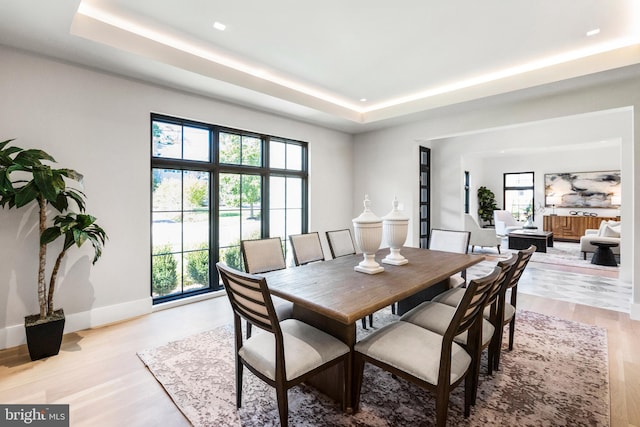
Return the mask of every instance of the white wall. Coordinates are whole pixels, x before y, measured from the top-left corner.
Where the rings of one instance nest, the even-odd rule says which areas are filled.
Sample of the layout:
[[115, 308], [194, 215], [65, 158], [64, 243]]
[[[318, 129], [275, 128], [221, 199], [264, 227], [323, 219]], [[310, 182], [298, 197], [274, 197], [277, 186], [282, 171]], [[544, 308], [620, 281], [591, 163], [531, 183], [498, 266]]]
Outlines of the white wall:
[[[406, 208], [412, 220], [413, 235], [407, 242], [416, 245], [418, 229], [417, 219], [418, 205], [411, 196], [418, 193], [418, 175], [413, 171], [418, 162], [417, 144], [432, 147], [432, 227], [452, 227], [459, 225], [463, 204], [462, 194], [463, 172], [469, 168], [476, 170], [472, 177], [472, 202], [477, 188], [497, 178], [501, 181], [502, 167], [490, 178], [493, 171], [480, 160], [483, 151], [495, 153], [499, 150], [520, 147], [538, 147], [551, 153], [556, 145], [591, 143], [603, 139], [620, 141], [620, 166], [622, 177], [622, 225], [625, 235], [625, 243], [621, 245], [622, 257], [631, 262], [622, 262], [620, 279], [633, 283], [634, 295], [631, 316], [640, 319], [640, 270], [633, 267], [635, 248], [640, 248], [640, 227], [635, 227], [635, 217], [640, 208], [634, 189], [640, 184], [640, 156], [633, 143], [639, 139], [640, 120], [633, 110], [640, 105], [640, 76], [627, 77], [601, 84], [587, 85], [579, 81], [550, 85], [543, 96], [524, 93], [522, 99], [511, 95], [483, 100], [431, 112], [412, 122], [399, 126], [356, 136], [354, 193], [356, 197], [367, 191], [375, 202], [391, 198], [390, 188], [403, 188], [402, 195], [407, 202]], [[609, 169], [617, 162], [608, 156], [601, 167], [589, 167], [584, 161], [576, 168]], [[549, 163], [549, 167], [562, 167], [561, 163]], [[573, 166], [567, 158], [568, 169], [573, 170]], [[477, 151], [477, 157], [469, 155]], [[390, 168], [390, 159], [395, 166]]]
[[[350, 135], [201, 97], [162, 88], [53, 61], [0, 47], [1, 64], [0, 71], [0, 140], [17, 137], [16, 145], [27, 148], [41, 148], [53, 155], [61, 167], [74, 168], [85, 175], [85, 191], [88, 198], [87, 211], [97, 217], [109, 237], [103, 256], [94, 267], [90, 263], [90, 247], [70, 252], [62, 271], [55, 306], [64, 308], [67, 316], [66, 333], [151, 312], [150, 285], [150, 113], [155, 112], [310, 142], [310, 229], [321, 231], [348, 225], [352, 217], [352, 139]], [[24, 343], [24, 316], [38, 311], [36, 293], [37, 267], [37, 225], [35, 209], [13, 210], [0, 210], [0, 349]], [[50, 250], [49, 267], [54, 262]]]

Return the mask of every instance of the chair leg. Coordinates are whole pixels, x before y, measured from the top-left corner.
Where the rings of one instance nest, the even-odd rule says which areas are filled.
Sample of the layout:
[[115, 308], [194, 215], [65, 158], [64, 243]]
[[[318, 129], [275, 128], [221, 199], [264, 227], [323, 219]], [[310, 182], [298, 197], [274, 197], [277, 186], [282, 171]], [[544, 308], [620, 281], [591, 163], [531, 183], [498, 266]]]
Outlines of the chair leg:
[[396, 312], [396, 303], [393, 303], [391, 306], [392, 314], [394, 314], [395, 316]]
[[516, 319], [515, 313], [514, 315], [510, 322], [509, 329], [509, 351], [513, 350], [514, 337], [515, 329], [515, 317]]
[[373, 314], [369, 315], [369, 326], [372, 327], [373, 327]]
[[362, 327], [363, 329], [367, 329], [366, 322], [366, 315], [365, 317], [361, 319]]
[[500, 247], [500, 245], [497, 245], [497, 249], [499, 254], [501, 254]]
[[281, 427], [288, 427], [288, 395], [287, 391], [282, 384], [276, 384], [276, 390], [280, 421]]
[[252, 330], [252, 324], [248, 322], [246, 324], [246, 337], [248, 340], [251, 336]]
[[475, 384], [474, 376], [470, 374], [473, 372], [468, 372], [465, 381], [465, 388], [464, 415], [467, 419], [470, 415], [470, 411], [471, 405], [475, 405], [475, 396], [477, 388], [477, 384]]
[[351, 352], [345, 356], [344, 361], [344, 382], [345, 380], [344, 389], [344, 396], [342, 406], [343, 411], [347, 410], [348, 406], [352, 406], [353, 392], [351, 387], [352, 383], [353, 358], [351, 356]]
[[[436, 427], [446, 427], [446, 424], [448, 412], [449, 394], [449, 389], [447, 385], [443, 387], [438, 387], [436, 391]], [[468, 393], [465, 393], [465, 417], [468, 416], [467, 412], [470, 411], [470, 399], [468, 402], [467, 399], [471, 397], [466, 395]]]
[[239, 359], [239, 358], [236, 354], [236, 404], [237, 408], [241, 408], [242, 400], [242, 393], [243, 373], [243, 366]]
[[493, 356], [493, 367], [495, 371], [499, 371], [499, 365], [501, 356], [502, 344], [503, 342], [504, 326], [501, 326], [500, 329], [499, 333], [497, 333], [497, 339], [495, 345], [495, 352]]

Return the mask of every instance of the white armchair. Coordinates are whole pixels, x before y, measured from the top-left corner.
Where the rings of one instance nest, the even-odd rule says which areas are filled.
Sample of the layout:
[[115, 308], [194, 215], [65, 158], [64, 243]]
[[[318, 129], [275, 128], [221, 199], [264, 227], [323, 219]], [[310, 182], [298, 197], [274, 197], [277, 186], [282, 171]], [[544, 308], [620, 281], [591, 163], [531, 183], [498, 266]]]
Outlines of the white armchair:
[[523, 228], [524, 223], [516, 220], [513, 216], [511, 212], [504, 210], [494, 210], [494, 219], [496, 234], [502, 236], [506, 236], [512, 231]]
[[470, 232], [470, 239], [469, 243], [472, 247], [472, 253], [476, 246], [485, 247], [496, 247], [500, 255], [500, 247], [502, 240], [502, 238], [496, 234], [496, 230], [493, 228], [481, 228], [473, 217], [468, 214], [464, 214], [464, 230]]

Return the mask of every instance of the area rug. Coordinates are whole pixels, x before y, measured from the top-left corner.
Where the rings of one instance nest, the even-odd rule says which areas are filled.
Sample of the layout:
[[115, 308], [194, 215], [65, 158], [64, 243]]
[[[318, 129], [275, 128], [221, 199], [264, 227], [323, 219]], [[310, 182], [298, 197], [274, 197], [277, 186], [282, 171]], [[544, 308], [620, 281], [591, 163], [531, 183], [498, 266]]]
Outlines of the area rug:
[[[514, 351], [503, 351], [500, 371], [491, 376], [486, 375], [486, 360], [483, 361], [477, 402], [468, 420], [463, 417], [463, 387], [459, 387], [452, 393], [449, 407], [448, 426], [608, 426], [610, 418], [606, 330], [525, 311], [519, 311]], [[235, 403], [233, 344], [233, 330], [231, 326], [223, 326], [158, 348], [142, 351], [138, 355], [193, 426], [279, 426], [275, 391], [245, 370], [242, 408], [236, 410]], [[342, 414], [339, 405], [309, 386], [302, 385], [289, 389], [289, 424], [294, 426], [431, 426], [435, 424], [435, 401], [430, 393], [373, 366], [366, 364], [360, 411], [353, 415]], [[375, 314], [374, 329], [398, 318], [387, 310]], [[371, 332], [358, 328], [359, 338]]]

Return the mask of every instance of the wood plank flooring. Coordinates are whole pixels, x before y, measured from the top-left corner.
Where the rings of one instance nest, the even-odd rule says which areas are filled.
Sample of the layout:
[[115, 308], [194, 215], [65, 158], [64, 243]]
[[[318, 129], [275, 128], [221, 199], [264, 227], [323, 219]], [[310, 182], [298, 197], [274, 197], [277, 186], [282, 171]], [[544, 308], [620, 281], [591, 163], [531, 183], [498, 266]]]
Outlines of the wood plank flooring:
[[[136, 355], [136, 351], [161, 345], [230, 322], [231, 313], [228, 301], [222, 297], [173, 308], [115, 324], [65, 335], [60, 355], [41, 361], [31, 362], [25, 345], [0, 351], [0, 403], [59, 403], [70, 404], [72, 426], [188, 426], [188, 422]], [[630, 320], [628, 314], [528, 295], [519, 294], [518, 307], [523, 309], [606, 328], [608, 332], [611, 403], [611, 426], [640, 426], [640, 322]], [[585, 270], [583, 274], [594, 273]]]

